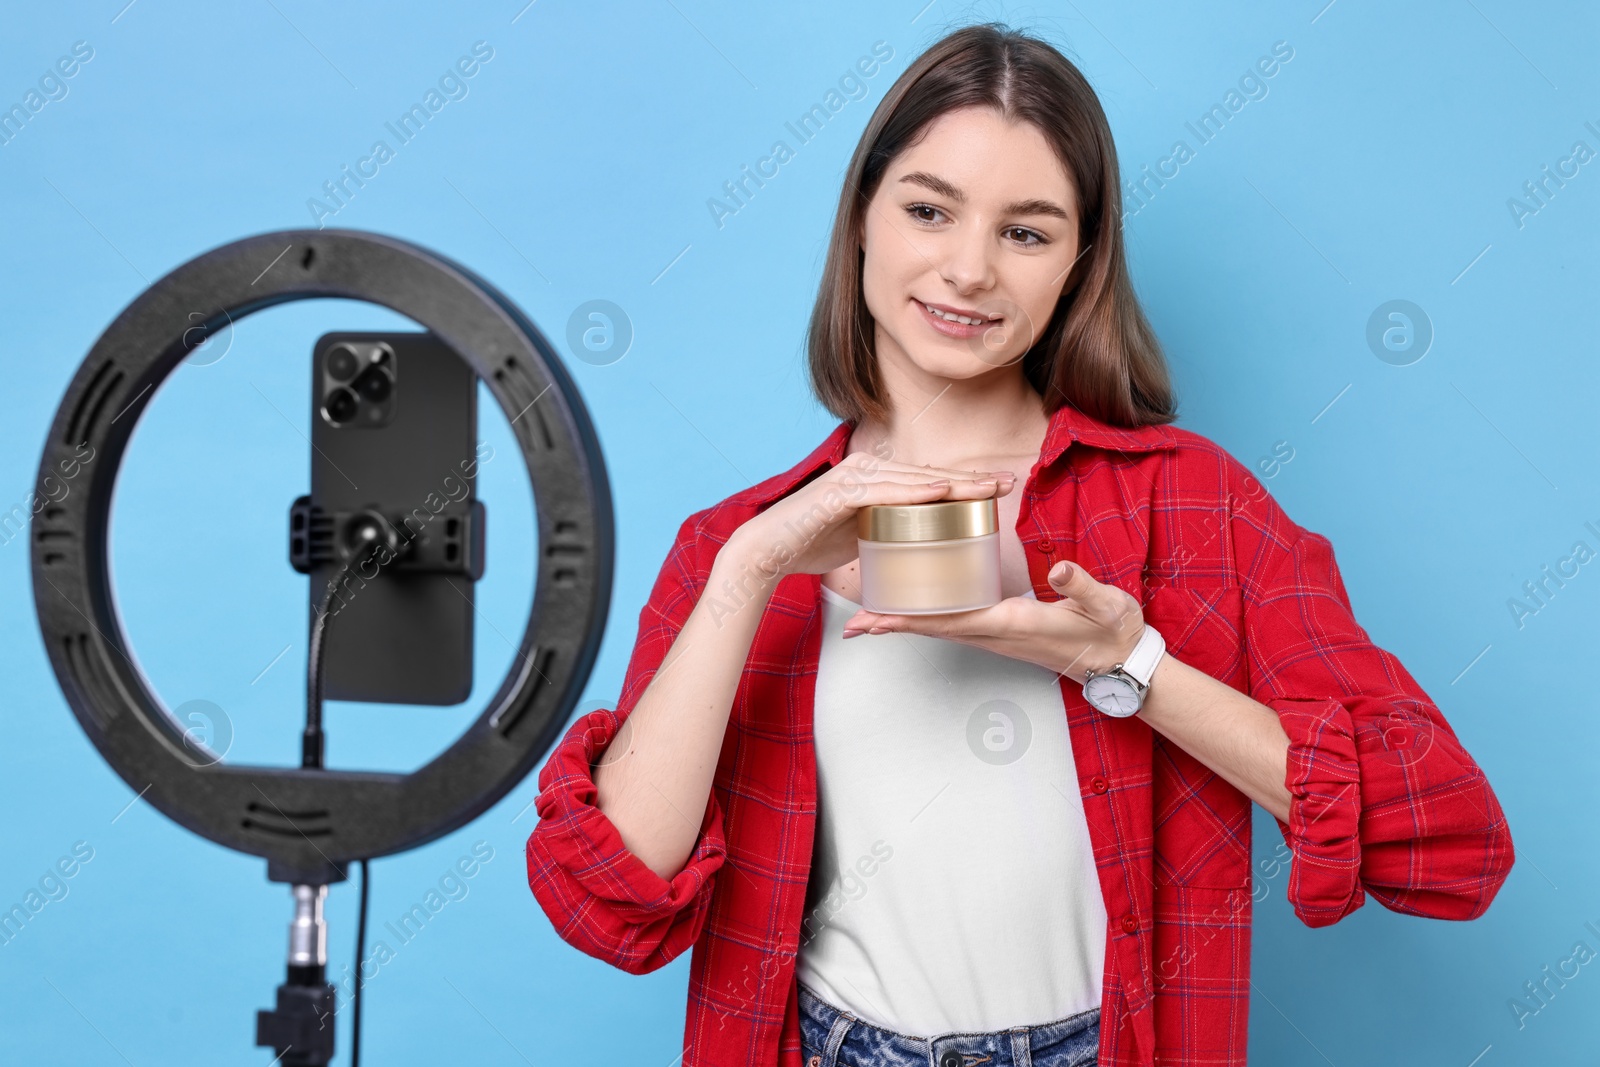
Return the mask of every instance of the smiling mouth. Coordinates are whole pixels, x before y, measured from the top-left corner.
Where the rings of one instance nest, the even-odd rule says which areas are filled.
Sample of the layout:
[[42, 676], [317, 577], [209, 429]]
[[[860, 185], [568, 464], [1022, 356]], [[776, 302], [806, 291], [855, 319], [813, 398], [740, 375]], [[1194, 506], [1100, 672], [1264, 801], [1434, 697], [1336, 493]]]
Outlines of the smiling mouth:
[[919, 300], [918, 302], [927, 313], [946, 322], [966, 326], [973, 326], [998, 322], [1003, 317], [999, 315], [989, 316], [973, 316], [958, 314], [942, 310]]

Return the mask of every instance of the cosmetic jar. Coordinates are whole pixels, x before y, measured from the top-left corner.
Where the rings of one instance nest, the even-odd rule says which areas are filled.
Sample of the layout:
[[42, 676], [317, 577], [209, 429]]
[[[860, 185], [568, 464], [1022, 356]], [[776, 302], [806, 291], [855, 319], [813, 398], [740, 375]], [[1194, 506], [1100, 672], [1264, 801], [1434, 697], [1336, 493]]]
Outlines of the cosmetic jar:
[[1001, 600], [997, 499], [991, 498], [942, 501], [905, 505], [868, 505], [857, 512], [859, 568], [864, 609], [887, 614], [936, 614], [972, 610], [995, 605]]

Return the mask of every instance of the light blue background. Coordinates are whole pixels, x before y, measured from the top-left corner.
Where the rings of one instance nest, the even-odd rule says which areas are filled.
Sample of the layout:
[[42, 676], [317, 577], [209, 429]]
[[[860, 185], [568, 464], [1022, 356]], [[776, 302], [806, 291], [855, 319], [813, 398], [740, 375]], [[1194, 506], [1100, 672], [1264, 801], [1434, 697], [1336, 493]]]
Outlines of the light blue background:
[[[1487, 917], [1469, 925], [1409, 919], [1370, 904], [1331, 929], [1309, 931], [1289, 913], [1279, 872], [1256, 916], [1251, 1062], [1468, 1066], [1593, 1063], [1600, 1023], [1600, 971], [1586, 965], [1520, 1028], [1508, 1002], [1599, 928], [1593, 658], [1600, 564], [1588, 564], [1519, 629], [1507, 603], [1597, 527], [1595, 305], [1600, 163], [1590, 163], [1520, 228], [1506, 202], [1581, 139], [1600, 151], [1596, 9], [1583, 3], [1175, 3], [714, 5], [699, 1], [391, 6], [254, 0], [235, 5], [112, 0], [9, 9], [0, 41], [0, 105], [9, 106], [80, 39], [95, 55], [0, 153], [5, 285], [0, 286], [0, 509], [28, 498], [46, 428], [67, 382], [100, 330], [151, 281], [207, 248], [260, 231], [313, 224], [306, 202], [356, 160], [478, 39], [494, 58], [329, 223], [395, 234], [464, 261], [510, 295], [561, 346], [572, 311], [591, 298], [619, 303], [637, 331], [628, 355], [609, 366], [567, 360], [600, 431], [615, 492], [620, 547], [610, 625], [585, 708], [614, 700], [649, 586], [681, 518], [800, 459], [835, 425], [806, 392], [801, 345], [844, 165], [874, 104], [916, 53], [956, 25], [993, 17], [1038, 30], [1079, 62], [1103, 97], [1126, 174], [1153, 163], [1278, 40], [1295, 56], [1126, 226], [1135, 283], [1171, 359], [1187, 425], [1252, 465], [1286, 441], [1295, 458], [1265, 483], [1297, 522], [1331, 537], [1360, 620], [1422, 682], [1491, 779], [1512, 824], [1519, 861]], [[269, 1062], [252, 1026], [281, 977], [289, 899], [260, 863], [190, 836], [150, 808], [102, 763], [63, 703], [34, 624], [25, 539], [0, 546], [6, 720], [0, 906], [10, 907], [78, 840], [95, 856], [0, 954], [0, 1061], [147, 1065]], [[234, 760], [291, 762], [302, 704], [304, 580], [286, 565], [282, 516], [307, 482], [307, 346], [325, 329], [393, 326], [398, 318], [360, 306], [299, 305], [253, 317], [168, 381], [144, 416], [121, 478], [114, 528], [117, 596], [141, 663], [170, 707], [201, 698], [224, 708]], [[689, 956], [650, 976], [628, 977], [562, 944], [527, 889], [521, 847], [534, 822], [532, 777], [477, 822], [432, 846], [374, 864], [373, 938], [482, 839], [495, 857], [367, 987], [368, 1062], [671, 1064], [680, 1049]], [[499, 449], [482, 482], [492, 521], [474, 700], [457, 709], [330, 705], [330, 761], [339, 766], [416, 767], [452, 738], [505, 672], [531, 596], [532, 502], [498, 410], [485, 405], [482, 436]], [[705, 205], [879, 40], [895, 50], [887, 67], [720, 230]], [[1380, 361], [1364, 340], [1369, 315], [1393, 298], [1420, 304], [1436, 332], [1427, 356], [1406, 367]], [[329, 898], [334, 976], [353, 956], [354, 884]], [[1280, 838], [1261, 820], [1256, 855], [1269, 858]]]

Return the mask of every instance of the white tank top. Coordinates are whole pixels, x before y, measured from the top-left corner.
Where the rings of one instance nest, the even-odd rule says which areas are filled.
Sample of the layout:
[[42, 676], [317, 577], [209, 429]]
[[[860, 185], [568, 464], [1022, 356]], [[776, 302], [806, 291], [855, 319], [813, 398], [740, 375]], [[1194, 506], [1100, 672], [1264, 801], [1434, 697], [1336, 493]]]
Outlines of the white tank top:
[[920, 1038], [955, 1032], [988, 1032], [1052, 1021], [1100, 1006], [1107, 917], [1096, 873], [1057, 676], [1045, 668], [967, 644], [916, 634], [841, 636], [844, 623], [860, 606], [823, 585], [823, 631], [814, 703], [819, 819], [796, 971], [798, 979], [825, 1000], [875, 1025]]

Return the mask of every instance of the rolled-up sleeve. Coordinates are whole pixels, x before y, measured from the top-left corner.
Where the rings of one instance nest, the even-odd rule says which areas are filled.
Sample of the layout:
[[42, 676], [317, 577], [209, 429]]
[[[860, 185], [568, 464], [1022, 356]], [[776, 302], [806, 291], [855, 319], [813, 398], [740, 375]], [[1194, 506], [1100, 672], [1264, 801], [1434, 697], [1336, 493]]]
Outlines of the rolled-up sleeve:
[[527, 873], [531, 891], [565, 942], [628, 973], [646, 973], [665, 965], [695, 942], [706, 920], [716, 873], [726, 855], [722, 810], [713, 789], [693, 849], [685, 867], [669, 880], [661, 877], [626, 847], [616, 827], [598, 805], [592, 769], [637, 704], [698, 599], [705, 577], [697, 561], [703, 552], [696, 531], [698, 512], [683, 523], [639, 619], [638, 633], [616, 709], [598, 708], [573, 722], [540, 771], [535, 804], [539, 819], [526, 844]]
[[1244, 634], [1249, 696], [1275, 710], [1289, 739], [1285, 785], [1291, 796], [1288, 822], [1277, 823], [1293, 855], [1288, 894], [1297, 916], [1310, 927], [1329, 925], [1362, 905], [1367, 892], [1393, 911], [1443, 919], [1469, 920], [1484, 913], [1509, 873], [1514, 857], [1508, 825], [1491, 787], [1438, 708], [1394, 655], [1374, 644], [1356, 620], [1329, 539], [1295, 525], [1248, 471], [1235, 463], [1230, 512], [1234, 559], [1244, 593]]

